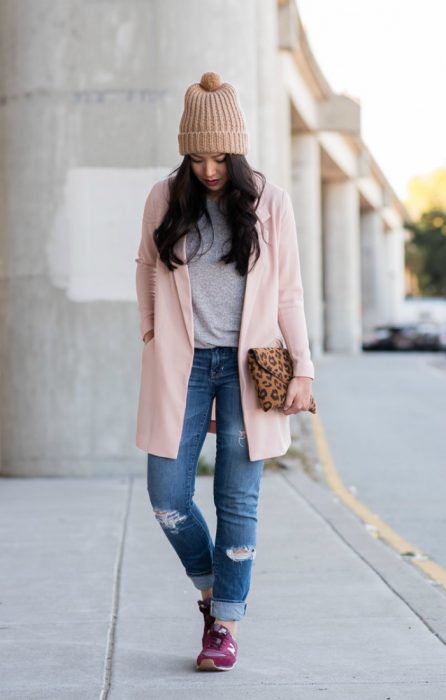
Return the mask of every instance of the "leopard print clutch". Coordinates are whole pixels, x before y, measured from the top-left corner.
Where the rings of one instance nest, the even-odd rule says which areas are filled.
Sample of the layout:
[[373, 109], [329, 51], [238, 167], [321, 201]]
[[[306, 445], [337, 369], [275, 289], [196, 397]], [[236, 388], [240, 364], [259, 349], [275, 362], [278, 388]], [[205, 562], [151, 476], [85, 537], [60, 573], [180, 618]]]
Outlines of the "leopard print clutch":
[[[283, 347], [266, 347], [262, 348], [249, 348], [248, 353], [248, 362], [250, 373], [255, 384], [260, 404], [265, 412], [273, 408], [282, 408], [285, 401], [289, 382], [293, 374], [293, 366], [289, 351]], [[316, 414], [316, 404], [312, 396], [309, 411]]]

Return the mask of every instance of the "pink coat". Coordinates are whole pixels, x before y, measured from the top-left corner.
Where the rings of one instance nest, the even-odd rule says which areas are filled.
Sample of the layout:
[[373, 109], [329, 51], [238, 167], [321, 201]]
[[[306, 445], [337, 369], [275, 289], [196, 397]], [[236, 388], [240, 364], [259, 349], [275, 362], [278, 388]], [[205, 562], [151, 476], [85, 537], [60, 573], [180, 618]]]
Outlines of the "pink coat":
[[[266, 459], [285, 454], [291, 444], [290, 417], [275, 409], [266, 412], [260, 407], [248, 366], [247, 353], [250, 347], [280, 346], [282, 340], [293, 358], [294, 374], [314, 378], [314, 368], [309, 349], [296, 227], [290, 195], [282, 188], [267, 182], [256, 212], [263, 225], [263, 232], [257, 223], [261, 255], [247, 277], [237, 353], [243, 414], [250, 460]], [[162, 221], [168, 202], [168, 177], [152, 186], [145, 204], [142, 226], [142, 234], [137, 256], [136, 281], [141, 339], [148, 330], [154, 329], [154, 337], [143, 346], [142, 354], [136, 437], [136, 446], [146, 452], [169, 458], [177, 458], [186, 403], [188, 383], [194, 354], [194, 333], [190, 278], [187, 264], [180, 265], [172, 273], [161, 261], [153, 239], [153, 232]], [[178, 242], [176, 251], [181, 260], [186, 260], [185, 241], [184, 237]], [[215, 419], [215, 400], [211, 419]]]

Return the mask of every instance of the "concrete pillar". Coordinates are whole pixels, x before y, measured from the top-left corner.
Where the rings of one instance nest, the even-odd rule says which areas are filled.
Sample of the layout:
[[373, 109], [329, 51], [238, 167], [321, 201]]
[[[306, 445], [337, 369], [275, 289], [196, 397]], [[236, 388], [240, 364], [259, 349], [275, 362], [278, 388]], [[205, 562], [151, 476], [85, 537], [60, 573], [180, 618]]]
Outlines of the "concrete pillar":
[[386, 252], [384, 242], [384, 233], [383, 220], [380, 212], [375, 210], [369, 210], [361, 213], [361, 288], [362, 310], [362, 335], [368, 334], [375, 325], [385, 323], [387, 318], [386, 299]]
[[280, 136], [279, 103], [280, 86], [278, 82], [279, 68], [277, 45], [278, 29], [277, 0], [262, 0], [256, 3], [256, 11], [257, 29], [256, 36], [257, 86], [258, 96], [257, 107], [258, 159], [257, 168], [263, 172], [268, 179], [274, 182], [278, 182], [280, 175], [280, 167], [281, 151], [279, 147]]
[[185, 88], [207, 70], [214, 70], [238, 86], [251, 135], [251, 157], [257, 159], [256, 0], [196, 0], [186, 8], [180, 0], [68, 2], [14, 0], [0, 3], [0, 42], [2, 46], [0, 147], [2, 158], [0, 181], [2, 212], [0, 223], [0, 326], [3, 382], [0, 391], [3, 474], [28, 475], [143, 473], [145, 457], [134, 445], [141, 342], [138, 334], [134, 284], [134, 262], [145, 196], [153, 182], [179, 164], [177, 135]]
[[404, 242], [405, 230], [402, 226], [391, 229], [384, 234], [384, 246], [386, 262], [385, 273], [385, 301], [386, 305], [385, 310], [388, 322], [400, 323], [403, 318], [403, 305], [405, 297], [405, 290], [404, 271], [405, 259]]
[[322, 195], [324, 254], [324, 268], [325, 286], [324, 290], [325, 310], [326, 350], [334, 352], [357, 353], [361, 348], [361, 299], [360, 276], [360, 245], [359, 196], [354, 182], [348, 181], [328, 181], [323, 184]]
[[298, 237], [304, 292], [304, 301], [310, 345], [313, 357], [317, 358], [321, 354], [323, 347], [322, 266], [321, 201], [320, 149], [316, 135], [312, 133], [293, 134], [291, 151], [292, 167], [292, 178], [291, 193], [293, 201]]
[[288, 93], [284, 85], [280, 81], [277, 87], [278, 93], [278, 131], [276, 135], [276, 140], [278, 152], [280, 156], [277, 184], [291, 193], [291, 140], [292, 134], [291, 111], [291, 105]]

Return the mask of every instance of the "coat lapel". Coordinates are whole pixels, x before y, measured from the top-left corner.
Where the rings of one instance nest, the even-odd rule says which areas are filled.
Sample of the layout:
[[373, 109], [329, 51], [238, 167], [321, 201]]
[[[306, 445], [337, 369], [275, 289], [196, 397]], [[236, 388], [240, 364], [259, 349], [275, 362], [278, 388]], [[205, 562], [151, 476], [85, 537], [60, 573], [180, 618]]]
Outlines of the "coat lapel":
[[[240, 336], [244, 338], [244, 332], [248, 325], [252, 311], [263, 269], [263, 256], [264, 248], [269, 239], [269, 230], [265, 225], [262, 230], [258, 222], [256, 228], [259, 234], [260, 256], [252, 270], [248, 270], [240, 328]], [[188, 336], [192, 347], [194, 347], [193, 315], [191, 287], [188, 264], [178, 266], [173, 272], [177, 291]], [[260, 201], [256, 212], [260, 221], [263, 225], [271, 216], [265, 202]], [[186, 237], [184, 236], [180, 243], [178, 256], [185, 264], [186, 258]], [[250, 254], [249, 269], [253, 266], [254, 254]]]
[[[260, 256], [251, 271], [248, 271], [243, 305], [241, 319], [240, 328], [239, 345], [244, 345], [245, 332], [248, 328], [263, 271], [264, 259], [267, 251], [265, 249], [269, 241], [269, 236], [270, 232], [268, 226], [263, 225], [270, 217], [270, 213], [265, 203], [261, 201], [257, 209], [257, 215], [263, 226], [263, 232], [261, 227], [258, 222], [256, 228], [259, 236]], [[249, 268], [253, 267], [254, 255], [252, 252], [249, 261]]]

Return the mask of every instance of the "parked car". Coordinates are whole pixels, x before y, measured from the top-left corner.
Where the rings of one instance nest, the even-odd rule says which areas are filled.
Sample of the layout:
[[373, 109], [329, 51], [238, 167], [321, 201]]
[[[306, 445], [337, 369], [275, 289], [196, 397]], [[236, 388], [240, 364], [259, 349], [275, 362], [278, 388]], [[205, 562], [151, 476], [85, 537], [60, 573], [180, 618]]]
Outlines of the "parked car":
[[376, 326], [363, 340], [362, 346], [363, 350], [415, 350], [419, 351], [424, 350], [429, 351], [446, 350], [446, 328], [440, 324], [433, 322], [420, 322], [416, 323], [394, 325], [394, 324]]

